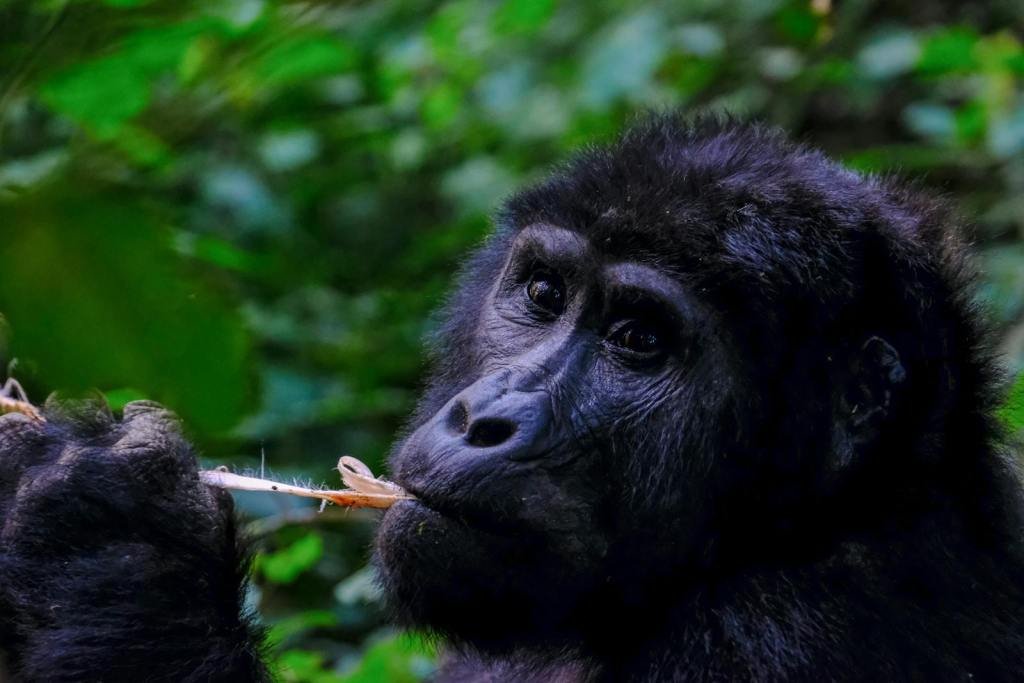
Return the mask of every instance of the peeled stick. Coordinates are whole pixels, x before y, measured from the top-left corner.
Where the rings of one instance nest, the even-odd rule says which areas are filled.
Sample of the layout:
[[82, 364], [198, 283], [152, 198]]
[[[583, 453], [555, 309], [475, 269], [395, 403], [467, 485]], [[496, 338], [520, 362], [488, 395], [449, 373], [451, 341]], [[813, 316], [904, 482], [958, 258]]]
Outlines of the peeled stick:
[[228, 489], [275, 492], [319, 499], [347, 507], [367, 507], [385, 509], [402, 500], [415, 498], [395, 483], [375, 477], [366, 465], [354, 457], [342, 456], [337, 467], [348, 489], [334, 490], [321, 490], [282, 483], [260, 478], [240, 475], [229, 472], [225, 467], [200, 472], [200, 478], [206, 484]]

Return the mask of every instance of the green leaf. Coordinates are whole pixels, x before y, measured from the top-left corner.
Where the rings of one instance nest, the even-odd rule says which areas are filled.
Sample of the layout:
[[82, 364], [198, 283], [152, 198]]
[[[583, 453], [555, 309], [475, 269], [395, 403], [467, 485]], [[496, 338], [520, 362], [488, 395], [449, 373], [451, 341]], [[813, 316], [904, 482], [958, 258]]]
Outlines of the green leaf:
[[845, 164], [856, 170], [864, 172], [889, 172], [899, 169], [904, 171], [911, 170], [925, 170], [943, 165], [950, 162], [948, 153], [932, 146], [916, 144], [893, 144], [865, 148], [847, 155], [843, 159]]
[[463, 102], [463, 96], [459, 89], [448, 83], [442, 83], [428, 92], [422, 103], [422, 114], [426, 123], [433, 128], [440, 129], [445, 127], [452, 123], [458, 114], [459, 109]]
[[979, 141], [985, 134], [987, 127], [987, 113], [983, 103], [976, 101], [970, 101], [963, 105], [955, 114], [955, 126], [958, 139], [965, 144], [973, 144]]
[[1024, 53], [1013, 55], [1007, 58], [1005, 64], [1008, 69], [1018, 74], [1024, 74]]
[[116, 55], [112, 55], [73, 67], [61, 73], [42, 86], [41, 98], [54, 110], [80, 122], [105, 132], [113, 131], [145, 109], [150, 99], [149, 78], [133, 64]]
[[323, 554], [323, 540], [318, 534], [310, 533], [300, 538], [291, 544], [273, 553], [261, 555], [257, 558], [256, 566], [266, 579], [272, 583], [285, 584], [291, 583], [303, 573], [317, 564]]
[[247, 273], [257, 273], [267, 268], [268, 262], [266, 258], [245, 250], [226, 240], [212, 235], [204, 235], [182, 230], [177, 233], [174, 245], [177, 251], [182, 254], [217, 266], [221, 268]]
[[247, 407], [247, 339], [238, 313], [213, 296], [199, 281], [185, 276], [180, 260], [171, 247], [171, 232], [161, 226], [147, 210], [122, 194], [111, 198], [100, 188], [86, 188], [79, 180], [25, 195], [19, 201], [1, 206], [6, 224], [0, 245], [0, 311], [11, 323], [13, 354], [36, 363], [41, 378], [51, 387], [75, 391], [94, 388], [104, 390], [131, 387], [177, 411], [193, 429], [212, 432], [224, 430], [237, 421]]
[[115, 131], [97, 131], [100, 138], [107, 140], [124, 153], [126, 157], [142, 166], [156, 166], [168, 162], [172, 157], [172, 153], [160, 139], [142, 127], [126, 123], [122, 125]]
[[781, 10], [776, 18], [776, 25], [779, 31], [787, 38], [793, 42], [802, 45], [811, 43], [818, 34], [821, 19], [804, 4], [794, 4]]
[[216, 28], [215, 22], [203, 19], [186, 21], [180, 23], [140, 30], [127, 36], [122, 42], [117, 54], [118, 58], [149, 76], [159, 73], [177, 69], [188, 49], [195, 39]]
[[974, 54], [975, 47], [979, 39], [977, 34], [971, 29], [963, 27], [952, 27], [929, 36], [923, 43], [917, 69], [920, 73], [931, 75], [970, 71], [976, 68], [977, 64]]
[[1024, 373], [1017, 378], [1011, 389], [1003, 406], [999, 412], [999, 417], [1013, 433], [1024, 431]]
[[291, 615], [273, 624], [268, 635], [268, 641], [276, 646], [286, 640], [311, 629], [336, 626], [338, 619], [334, 613], [324, 610], [310, 610]]
[[109, 407], [114, 411], [119, 411], [123, 409], [126, 404], [134, 401], [148, 399], [145, 394], [135, 389], [129, 387], [107, 390], [103, 392], [104, 397]]
[[[53, 77], [41, 87], [41, 98], [53, 109], [108, 136], [119, 134], [123, 124], [143, 111], [149, 105], [152, 79], [177, 67], [191, 42], [214, 24], [202, 19], [161, 27], [141, 30], [126, 37], [116, 52], [71, 67]], [[153, 155], [152, 149], [139, 152], [149, 158]]]
[[377, 683], [381, 681], [392, 683], [414, 683], [423, 679], [432, 672], [435, 655], [434, 650], [424, 638], [416, 634], [406, 634], [395, 635], [378, 642], [369, 648], [354, 671], [343, 677], [344, 683]]
[[254, 69], [255, 76], [268, 86], [279, 86], [288, 85], [348, 70], [356, 63], [356, 53], [350, 45], [336, 38], [325, 36], [308, 36], [277, 44], [259, 60]]
[[278, 659], [278, 664], [281, 669], [281, 679], [287, 683], [342, 683], [344, 678], [325, 669], [325, 658], [324, 653], [306, 650], [293, 649], [283, 652]]
[[495, 29], [500, 33], [519, 33], [528, 35], [535, 33], [547, 23], [553, 13], [555, 6], [554, 0], [506, 0], [499, 9], [495, 17]]

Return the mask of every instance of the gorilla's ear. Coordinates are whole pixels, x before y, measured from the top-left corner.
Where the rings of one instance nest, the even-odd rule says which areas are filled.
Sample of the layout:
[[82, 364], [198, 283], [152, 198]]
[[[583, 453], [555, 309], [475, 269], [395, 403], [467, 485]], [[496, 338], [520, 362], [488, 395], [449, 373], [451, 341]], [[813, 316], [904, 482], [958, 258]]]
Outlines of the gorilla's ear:
[[839, 471], [852, 464], [859, 454], [876, 442], [886, 419], [895, 393], [906, 378], [906, 372], [899, 354], [893, 346], [880, 337], [872, 336], [863, 343], [858, 351], [853, 354], [850, 360], [848, 373], [837, 395], [833, 437], [834, 451], [831, 465], [834, 470]]

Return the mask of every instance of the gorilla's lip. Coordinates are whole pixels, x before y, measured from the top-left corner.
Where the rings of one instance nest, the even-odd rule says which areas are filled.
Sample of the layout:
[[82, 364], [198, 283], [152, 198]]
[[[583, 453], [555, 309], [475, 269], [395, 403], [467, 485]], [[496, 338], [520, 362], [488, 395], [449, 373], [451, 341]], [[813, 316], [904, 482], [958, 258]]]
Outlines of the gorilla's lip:
[[417, 477], [409, 478], [401, 476], [395, 476], [392, 481], [413, 497], [407, 501], [415, 503], [446, 516], [457, 516], [459, 511], [449, 496], [438, 495], [436, 491], [432, 490], [428, 480], [425, 485], [424, 480]]
[[448, 497], [438, 496], [415, 486], [402, 483], [403, 488], [415, 497], [397, 502], [394, 507], [409, 505], [423, 509], [450, 522], [484, 534], [506, 537], [518, 535], [523, 531], [522, 525], [511, 519], [496, 517], [491, 510], [484, 506], [461, 502]]
[[452, 510], [450, 505], [445, 505], [434, 496], [420, 488], [406, 483], [400, 484], [405, 491], [412, 495], [413, 499], [409, 499], [399, 502], [406, 502], [421, 506], [444, 516], [453, 516], [458, 515], [456, 511]]
[[394, 511], [399, 514], [408, 513], [429, 515], [445, 525], [453, 525], [477, 531], [485, 531], [480, 525], [470, 522], [465, 515], [449, 510], [441, 509], [418, 496], [396, 502], [388, 512]]
[[403, 508], [418, 508], [446, 518], [448, 516], [440, 512], [428, 504], [425, 504], [423, 500], [419, 498], [410, 498], [397, 501], [392, 507], [391, 509], [400, 510]]

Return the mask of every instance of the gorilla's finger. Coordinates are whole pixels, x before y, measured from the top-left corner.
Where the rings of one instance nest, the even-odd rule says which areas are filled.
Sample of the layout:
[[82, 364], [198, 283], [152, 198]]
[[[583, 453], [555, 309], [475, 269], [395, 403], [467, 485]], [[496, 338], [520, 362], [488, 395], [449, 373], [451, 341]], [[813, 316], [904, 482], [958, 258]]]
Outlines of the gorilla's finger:
[[131, 478], [155, 492], [170, 492], [183, 480], [190, 483], [196, 480], [197, 461], [189, 445], [182, 436], [180, 421], [172, 412], [155, 403], [147, 402], [132, 402], [125, 407], [123, 421], [117, 428], [117, 439], [108, 452], [103, 454], [113, 466], [126, 467]]
[[[104, 404], [92, 401], [76, 402], [50, 400], [46, 407], [47, 423], [42, 426], [27, 425], [21, 416], [12, 416], [18, 428], [8, 427], [10, 434], [0, 428], [0, 436], [13, 445], [8, 455], [0, 448], [0, 462], [11, 463], [0, 467], [0, 511], [6, 518], [7, 535], [50, 533], [74, 543], [75, 534], [93, 524], [116, 526], [116, 520], [130, 518], [140, 522], [161, 517], [167, 510], [186, 505], [222, 518], [232, 507], [208, 492], [198, 481], [197, 461], [180, 430], [180, 423], [173, 413], [152, 402], [130, 403], [121, 422], [115, 421]], [[47, 529], [46, 520], [57, 520], [53, 529]]]
[[45, 453], [43, 446], [45, 441], [44, 425], [20, 413], [10, 413], [0, 417], [0, 501], [5, 496], [5, 486], [15, 486], [25, 468], [38, 463]]
[[86, 398], [64, 398], [56, 393], [47, 398], [43, 406], [43, 414], [48, 423], [59, 431], [62, 437], [67, 435], [79, 440], [101, 437], [109, 434], [114, 422], [114, 417], [103, 396], [99, 394]]

